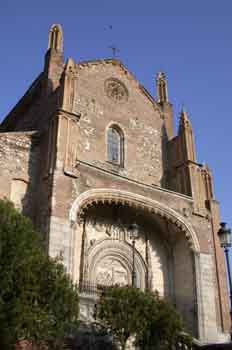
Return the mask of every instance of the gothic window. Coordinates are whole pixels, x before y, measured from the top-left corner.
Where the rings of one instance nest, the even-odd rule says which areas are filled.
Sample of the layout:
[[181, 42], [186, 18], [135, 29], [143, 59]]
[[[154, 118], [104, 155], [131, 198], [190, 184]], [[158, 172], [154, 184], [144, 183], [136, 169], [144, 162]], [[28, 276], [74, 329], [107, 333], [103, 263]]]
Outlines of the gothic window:
[[121, 130], [119, 130], [119, 128], [114, 126], [109, 128], [107, 134], [107, 157], [108, 161], [115, 163], [119, 165], [123, 165], [123, 136]]

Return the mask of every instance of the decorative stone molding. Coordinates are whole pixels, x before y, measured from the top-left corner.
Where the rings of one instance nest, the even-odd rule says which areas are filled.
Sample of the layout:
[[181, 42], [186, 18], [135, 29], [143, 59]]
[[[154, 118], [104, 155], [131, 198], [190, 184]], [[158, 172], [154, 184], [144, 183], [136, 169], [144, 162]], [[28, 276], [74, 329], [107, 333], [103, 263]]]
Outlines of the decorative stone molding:
[[174, 210], [161, 203], [143, 196], [129, 192], [107, 188], [102, 188], [100, 189], [93, 189], [85, 192], [80, 195], [74, 202], [71, 208], [69, 217], [71, 222], [72, 221], [80, 220], [84, 213], [85, 209], [89, 208], [93, 205], [100, 203], [106, 203], [110, 204], [115, 203], [121, 203], [137, 209], [137, 208], [141, 208], [147, 211], [152, 215], [157, 215], [163, 218], [172, 223], [180, 229], [184, 234], [190, 245], [190, 249], [196, 252], [200, 252], [200, 246], [199, 241], [195, 232], [191, 224], [182, 216]]

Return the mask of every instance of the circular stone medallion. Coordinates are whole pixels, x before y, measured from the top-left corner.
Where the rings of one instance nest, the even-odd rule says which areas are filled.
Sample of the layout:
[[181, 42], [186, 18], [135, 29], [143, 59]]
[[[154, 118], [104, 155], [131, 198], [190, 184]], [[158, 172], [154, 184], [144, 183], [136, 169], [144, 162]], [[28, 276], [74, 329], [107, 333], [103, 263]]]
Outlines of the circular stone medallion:
[[110, 78], [105, 81], [105, 91], [108, 97], [113, 100], [113, 101], [123, 103], [121, 102], [126, 102], [128, 99], [128, 91], [124, 84], [118, 80], [114, 78]]

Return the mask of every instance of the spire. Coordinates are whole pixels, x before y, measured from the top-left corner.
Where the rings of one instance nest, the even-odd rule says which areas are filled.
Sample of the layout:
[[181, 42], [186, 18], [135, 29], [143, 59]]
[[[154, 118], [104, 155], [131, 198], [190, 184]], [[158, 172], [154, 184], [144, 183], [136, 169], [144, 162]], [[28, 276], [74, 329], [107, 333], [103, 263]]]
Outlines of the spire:
[[214, 196], [213, 191], [212, 178], [212, 174], [210, 169], [208, 165], [209, 164], [203, 164], [202, 167], [202, 175], [205, 186], [205, 193], [207, 200], [213, 199]]
[[48, 50], [53, 49], [54, 49], [57, 51], [63, 52], [63, 33], [62, 28], [60, 24], [53, 24], [50, 28], [49, 33], [48, 46]]
[[74, 74], [75, 66], [75, 64], [72, 58], [68, 58], [66, 62], [64, 70], [66, 74], [70, 75]]
[[165, 75], [163, 72], [159, 72], [157, 75], [156, 79], [157, 97], [157, 102], [163, 104], [168, 102], [168, 98], [167, 81]]
[[180, 113], [180, 117], [178, 135], [180, 138], [180, 142], [182, 149], [183, 160], [189, 160], [194, 162], [196, 161], [195, 150], [192, 126], [187, 113], [184, 107], [182, 107], [182, 109]]
[[68, 58], [66, 62], [64, 70], [61, 77], [61, 103], [62, 109], [66, 110], [67, 111], [72, 112], [73, 108], [74, 101], [75, 83], [77, 77], [76, 68], [75, 64], [72, 58]]
[[183, 105], [180, 113], [179, 129], [179, 133], [180, 133], [182, 129], [186, 129], [187, 128], [192, 129], [192, 126], [190, 121], [186, 110], [184, 106]]
[[63, 69], [63, 33], [61, 25], [57, 24], [53, 24], [50, 28], [49, 32], [48, 43], [48, 49], [45, 56], [45, 63], [44, 70], [46, 78], [46, 94], [48, 94], [55, 90], [59, 85], [60, 80]]

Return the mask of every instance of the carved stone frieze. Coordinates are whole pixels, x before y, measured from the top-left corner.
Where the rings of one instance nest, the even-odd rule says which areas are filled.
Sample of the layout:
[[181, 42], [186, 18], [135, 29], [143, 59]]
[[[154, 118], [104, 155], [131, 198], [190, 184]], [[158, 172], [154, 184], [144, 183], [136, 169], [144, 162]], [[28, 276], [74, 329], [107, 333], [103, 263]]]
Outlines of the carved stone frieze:
[[88, 245], [92, 246], [95, 242], [100, 240], [102, 239], [109, 238], [113, 240], [125, 241], [130, 243], [131, 242], [130, 235], [127, 225], [120, 222], [115, 222], [111, 219], [109, 218], [107, 219], [102, 217], [100, 221], [96, 218], [91, 218], [87, 217], [86, 229], [87, 233], [87, 239], [89, 243]]

